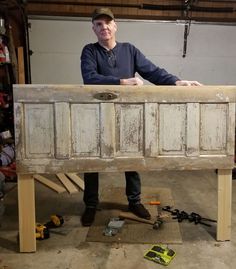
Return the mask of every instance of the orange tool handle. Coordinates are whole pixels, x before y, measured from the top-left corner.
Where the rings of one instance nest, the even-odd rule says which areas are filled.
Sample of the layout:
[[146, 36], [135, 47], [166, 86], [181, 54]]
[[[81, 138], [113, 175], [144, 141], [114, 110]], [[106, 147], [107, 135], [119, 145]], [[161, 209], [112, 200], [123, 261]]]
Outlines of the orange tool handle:
[[160, 201], [150, 201], [149, 204], [152, 205], [160, 205]]

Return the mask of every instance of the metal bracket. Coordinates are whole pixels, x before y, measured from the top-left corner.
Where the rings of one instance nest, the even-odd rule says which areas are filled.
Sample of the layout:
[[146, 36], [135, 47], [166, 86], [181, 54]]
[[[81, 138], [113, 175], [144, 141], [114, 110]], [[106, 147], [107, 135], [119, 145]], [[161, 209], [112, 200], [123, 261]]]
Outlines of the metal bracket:
[[116, 94], [109, 92], [103, 92], [101, 93], [97, 93], [93, 95], [95, 96], [93, 96], [95, 99], [107, 101], [109, 100], [113, 100], [117, 98], [118, 96]]

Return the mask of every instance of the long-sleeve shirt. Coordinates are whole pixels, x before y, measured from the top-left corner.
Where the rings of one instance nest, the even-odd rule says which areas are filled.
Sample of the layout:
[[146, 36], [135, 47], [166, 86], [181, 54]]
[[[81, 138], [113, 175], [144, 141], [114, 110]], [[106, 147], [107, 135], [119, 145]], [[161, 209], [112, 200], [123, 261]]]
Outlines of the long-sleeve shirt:
[[134, 77], [136, 72], [143, 78], [154, 84], [159, 85], [175, 85], [175, 83], [179, 78], [169, 73], [164, 69], [158, 67], [149, 60], [133, 45], [129, 43], [123, 43], [117, 42], [115, 47], [109, 51], [101, 46], [98, 42], [86, 45], [83, 49], [81, 56], [81, 68], [84, 84], [116, 85], [120, 85], [120, 79], [125, 79]]

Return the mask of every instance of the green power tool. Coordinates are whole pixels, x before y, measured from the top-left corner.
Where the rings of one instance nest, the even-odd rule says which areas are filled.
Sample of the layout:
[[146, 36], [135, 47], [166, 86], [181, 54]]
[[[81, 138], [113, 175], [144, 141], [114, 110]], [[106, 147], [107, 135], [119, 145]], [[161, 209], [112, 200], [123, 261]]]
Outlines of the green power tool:
[[160, 245], [153, 245], [151, 249], [150, 249], [145, 253], [144, 258], [148, 259], [157, 263], [167, 266], [175, 256], [176, 255], [175, 251], [172, 250], [167, 247]]

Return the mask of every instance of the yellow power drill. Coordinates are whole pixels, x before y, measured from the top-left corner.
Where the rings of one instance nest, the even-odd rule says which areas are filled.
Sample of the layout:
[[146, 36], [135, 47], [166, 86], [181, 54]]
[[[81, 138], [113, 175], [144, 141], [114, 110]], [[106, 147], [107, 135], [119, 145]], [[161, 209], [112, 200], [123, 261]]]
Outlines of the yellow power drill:
[[62, 226], [64, 222], [64, 220], [62, 216], [58, 215], [54, 214], [56, 215], [51, 215], [51, 220], [45, 224], [36, 223], [36, 239], [41, 240], [48, 239], [50, 236], [50, 229], [52, 228], [56, 228]]
[[50, 233], [48, 227], [45, 226], [45, 225], [38, 223], [36, 225], [36, 239], [41, 240], [48, 239], [50, 237]]
[[47, 228], [51, 229], [49, 228], [56, 228], [62, 226], [64, 222], [64, 220], [62, 216], [55, 214], [56, 215], [51, 215], [51, 220], [45, 224], [44, 224]]

